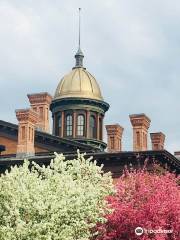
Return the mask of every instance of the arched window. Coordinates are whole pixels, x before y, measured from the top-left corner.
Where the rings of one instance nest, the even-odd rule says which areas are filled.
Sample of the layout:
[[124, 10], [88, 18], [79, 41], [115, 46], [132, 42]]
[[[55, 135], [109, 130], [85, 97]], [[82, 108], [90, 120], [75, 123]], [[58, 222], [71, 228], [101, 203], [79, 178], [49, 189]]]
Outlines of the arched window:
[[80, 114], [79, 116], [78, 114], [77, 123], [77, 136], [84, 136], [85, 123], [85, 119], [84, 115]]
[[72, 122], [72, 115], [68, 114], [66, 117], [66, 136], [72, 136], [73, 127]]
[[59, 128], [63, 127], [62, 126], [61, 120], [61, 116], [58, 116], [58, 120], [57, 123]]
[[56, 124], [55, 135], [57, 136], [61, 136], [62, 121], [61, 115], [57, 115], [56, 120]]
[[101, 141], [103, 137], [103, 121], [101, 117], [99, 120], [99, 137]]
[[62, 118], [60, 114], [57, 118], [57, 135], [60, 136], [61, 136], [62, 120]]
[[92, 114], [90, 117], [90, 127], [89, 129], [90, 131], [89, 130], [90, 138], [96, 138], [96, 123], [95, 118]]

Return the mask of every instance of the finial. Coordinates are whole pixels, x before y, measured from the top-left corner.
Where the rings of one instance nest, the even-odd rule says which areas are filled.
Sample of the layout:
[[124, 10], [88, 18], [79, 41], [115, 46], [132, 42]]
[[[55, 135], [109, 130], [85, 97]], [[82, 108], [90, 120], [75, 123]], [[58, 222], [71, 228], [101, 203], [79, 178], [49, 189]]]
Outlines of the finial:
[[80, 42], [81, 38], [81, 8], [79, 8], [79, 48], [80, 50], [80, 46], [81, 40]]
[[81, 48], [81, 8], [79, 8], [79, 37], [78, 46], [78, 50], [75, 56], [76, 62], [75, 68], [82, 67], [83, 67], [83, 60], [84, 56], [82, 51]]

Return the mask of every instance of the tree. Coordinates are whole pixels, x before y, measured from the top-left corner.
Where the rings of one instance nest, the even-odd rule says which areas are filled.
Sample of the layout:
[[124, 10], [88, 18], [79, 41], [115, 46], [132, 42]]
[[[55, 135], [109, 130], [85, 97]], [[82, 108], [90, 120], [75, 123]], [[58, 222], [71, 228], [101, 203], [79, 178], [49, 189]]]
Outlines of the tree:
[[95, 162], [90, 159], [85, 160], [84, 155], [78, 153], [78, 159], [70, 160], [65, 161], [65, 156], [56, 154], [55, 159], [51, 161], [50, 165], [46, 167], [33, 163], [33, 167], [30, 167], [30, 162], [26, 160], [22, 166], [18, 167], [12, 167], [10, 171], [1, 176], [0, 181], [0, 239], [4, 240], [86, 240], [91, 236], [90, 229], [94, 227], [96, 223], [105, 221], [103, 215], [107, 214], [105, 196], [112, 193], [113, 186], [110, 174], [104, 174], [101, 167], [97, 166]]
[[[110, 205], [114, 210], [112, 213], [106, 216], [108, 221], [104, 224], [97, 226], [100, 233], [98, 240], [132, 240], [141, 239], [146, 240], [150, 239], [157, 240], [176, 240], [180, 239], [179, 231], [180, 227], [180, 191], [178, 184], [177, 185], [178, 179], [175, 175], [167, 172], [162, 175], [153, 173], [149, 173], [145, 171], [134, 171], [130, 172], [126, 169], [124, 175], [119, 180], [116, 186], [116, 195], [108, 197], [108, 201]], [[140, 236], [135, 235], [135, 229], [138, 227], [143, 228], [144, 233]], [[168, 230], [163, 232], [163, 230]]]

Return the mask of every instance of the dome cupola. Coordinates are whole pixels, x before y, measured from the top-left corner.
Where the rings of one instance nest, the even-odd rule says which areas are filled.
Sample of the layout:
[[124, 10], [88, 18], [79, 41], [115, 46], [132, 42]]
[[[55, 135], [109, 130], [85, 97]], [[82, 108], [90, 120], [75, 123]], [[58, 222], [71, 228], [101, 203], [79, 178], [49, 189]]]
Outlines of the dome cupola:
[[78, 98], [76, 97], [82, 98], [86, 98], [99, 100], [103, 100], [103, 99], [100, 88], [96, 80], [85, 68], [81, 67], [74, 67], [71, 72], [64, 76], [59, 83], [55, 92], [54, 99], [72, 98], [73, 97]]
[[79, 45], [77, 53], [75, 55], [75, 67], [71, 68], [73, 69], [61, 79], [56, 89], [54, 97], [51, 104], [50, 108], [52, 112], [53, 122], [53, 134], [60, 137], [69, 138], [88, 144], [94, 145], [103, 151], [106, 145], [103, 141], [103, 121], [105, 113], [109, 108], [109, 103], [104, 102], [99, 85], [94, 77], [83, 67], [83, 63], [84, 55], [80, 47], [80, 29], [79, 32]]

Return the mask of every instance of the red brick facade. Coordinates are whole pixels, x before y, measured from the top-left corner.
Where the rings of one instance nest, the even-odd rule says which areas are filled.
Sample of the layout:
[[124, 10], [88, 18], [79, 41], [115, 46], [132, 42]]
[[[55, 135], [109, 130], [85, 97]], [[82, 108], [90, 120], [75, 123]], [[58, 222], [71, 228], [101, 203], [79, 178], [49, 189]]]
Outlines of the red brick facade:
[[108, 152], [113, 152], [122, 151], [122, 139], [123, 129], [124, 131], [123, 126], [122, 128], [119, 124], [116, 124], [112, 125], [106, 125], [107, 134], [108, 140], [108, 145], [107, 143], [108, 148]]
[[48, 132], [50, 131], [49, 120], [49, 107], [52, 100], [52, 99], [51, 95], [45, 92], [45, 93], [28, 94], [27, 96], [28, 96], [31, 106], [31, 107], [34, 111], [38, 113], [38, 120], [36, 126], [39, 130], [50, 133]]
[[6, 150], [1, 153], [3, 154], [16, 154], [17, 148], [17, 140], [13, 140], [3, 136], [0, 136], [0, 144], [5, 146], [6, 148]]
[[144, 114], [134, 114], [129, 116], [130, 118], [131, 123], [133, 127], [133, 151], [144, 151], [148, 149], [148, 131], [150, 124], [151, 120]]
[[162, 132], [158, 132], [156, 133], [150, 133], [151, 140], [152, 144], [152, 150], [163, 150], [164, 148], [165, 136]]
[[16, 110], [16, 116], [19, 122], [18, 129], [18, 140], [17, 151], [17, 155], [34, 155], [35, 153], [34, 142], [35, 130], [35, 126], [38, 120], [38, 114], [34, 111], [31, 109], [19, 109], [21, 110]]
[[[2, 152], [3, 155], [10, 154], [16, 154], [17, 150], [17, 144], [18, 144], [17, 140], [13, 140], [7, 137], [1, 136], [0, 137], [0, 144], [5, 146], [6, 148], [6, 150]], [[44, 152], [49, 152], [49, 150], [40, 147], [35, 145], [35, 153]]]

